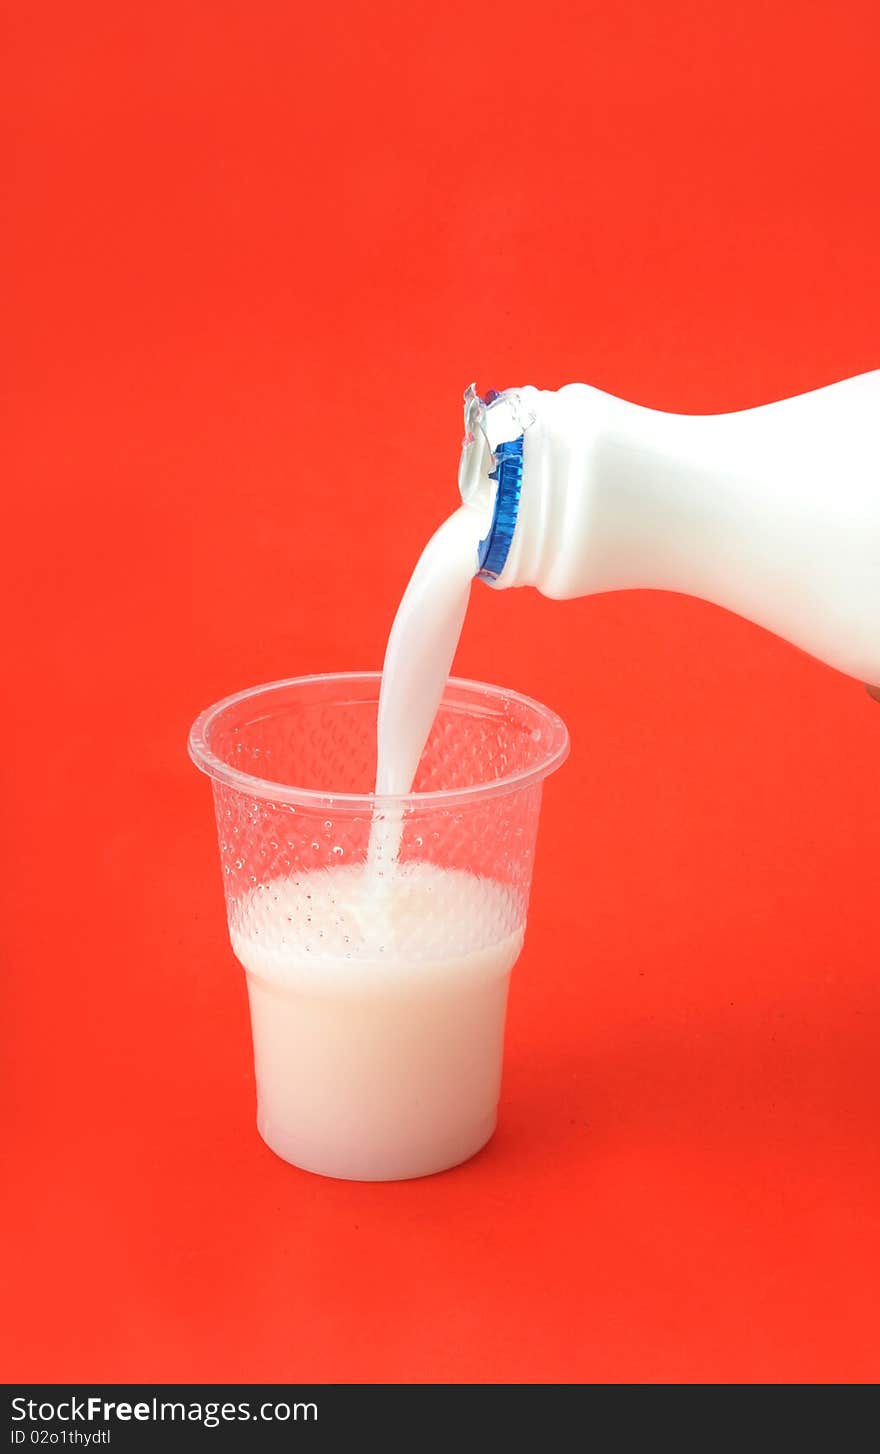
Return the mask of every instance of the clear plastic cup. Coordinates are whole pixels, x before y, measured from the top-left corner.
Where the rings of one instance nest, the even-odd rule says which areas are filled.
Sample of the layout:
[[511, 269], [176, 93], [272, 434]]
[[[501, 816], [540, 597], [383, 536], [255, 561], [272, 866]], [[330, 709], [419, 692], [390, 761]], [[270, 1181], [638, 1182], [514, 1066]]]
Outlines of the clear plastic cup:
[[[259, 1133], [280, 1158], [333, 1178], [392, 1180], [428, 1175], [467, 1160], [489, 1140], [496, 1125], [508, 983], [525, 929], [543, 781], [568, 756], [568, 732], [558, 715], [518, 693], [455, 678], [449, 681], [411, 793], [402, 799], [374, 796], [378, 672], [293, 678], [237, 693], [203, 712], [192, 728], [188, 745], [194, 762], [212, 781], [231, 946], [246, 971], [253, 1033]], [[378, 831], [401, 842], [395, 864], [374, 859]]]

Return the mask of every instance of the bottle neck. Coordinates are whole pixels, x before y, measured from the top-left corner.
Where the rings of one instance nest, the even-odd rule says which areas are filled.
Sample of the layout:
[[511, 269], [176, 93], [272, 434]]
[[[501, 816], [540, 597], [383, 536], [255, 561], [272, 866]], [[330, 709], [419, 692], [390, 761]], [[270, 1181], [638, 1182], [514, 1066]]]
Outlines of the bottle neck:
[[[531, 420], [522, 437], [522, 479], [515, 525], [505, 565], [495, 584], [499, 587], [530, 585], [549, 595], [569, 594], [562, 589], [565, 562], [572, 553], [572, 530], [579, 530], [578, 552], [595, 555], [590, 535], [597, 485], [596, 454], [615, 406], [632, 408], [588, 385], [575, 384], [554, 392], [525, 386], [517, 392]], [[601, 559], [595, 559], [595, 569], [601, 569]], [[603, 589], [589, 584], [585, 590]]]

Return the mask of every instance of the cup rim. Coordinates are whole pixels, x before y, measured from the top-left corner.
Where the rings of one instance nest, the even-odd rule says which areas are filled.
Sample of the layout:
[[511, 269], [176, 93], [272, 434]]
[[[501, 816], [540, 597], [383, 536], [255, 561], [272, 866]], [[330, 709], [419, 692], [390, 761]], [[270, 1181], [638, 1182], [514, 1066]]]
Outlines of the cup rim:
[[549, 729], [548, 749], [541, 761], [521, 770], [466, 787], [396, 795], [326, 791], [270, 781], [234, 767], [215, 754], [210, 746], [210, 733], [222, 713], [254, 697], [287, 688], [300, 687], [319, 682], [381, 682], [381, 671], [347, 671], [309, 674], [271, 681], [230, 694], [203, 710], [192, 725], [188, 738], [188, 753], [197, 768], [211, 778], [252, 797], [300, 806], [317, 806], [372, 813], [382, 809], [440, 808], [503, 795], [540, 781], [561, 766], [569, 754], [570, 742], [567, 726], [557, 714], [537, 700], [515, 690], [472, 679], [451, 676], [446, 686], [474, 690], [503, 701], [514, 701], [535, 713]]

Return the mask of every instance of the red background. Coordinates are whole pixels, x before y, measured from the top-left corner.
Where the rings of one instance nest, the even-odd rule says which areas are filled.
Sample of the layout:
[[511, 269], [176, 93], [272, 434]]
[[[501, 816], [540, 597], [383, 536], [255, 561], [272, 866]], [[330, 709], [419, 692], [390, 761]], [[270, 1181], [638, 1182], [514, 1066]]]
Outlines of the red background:
[[859, 686], [709, 604], [639, 593], [554, 604], [530, 592], [475, 592], [457, 667], [542, 697], [569, 721], [574, 755], [547, 789], [529, 938], [514, 980], [500, 1130], [483, 1155], [446, 1176], [397, 1186], [334, 1183], [287, 1168], [256, 1137], [244, 983], [227, 945], [208, 787], [185, 759], [185, 734], [198, 709], [232, 689], [298, 672], [378, 666], [394, 607], [422, 542], [454, 503], [462, 387], [585, 380], [657, 408], [708, 412], [759, 404], [880, 365], [878, 12], [872, 3], [742, 1], [722, 16], [699, 0], [545, 4], [129, 4], [7, 5], [5, 293], [7, 696], [3, 719], [7, 1045], [3, 1140], [14, 1190], [5, 1214], [6, 1378], [302, 1380], [866, 1380], [878, 1377], [877, 935], [880, 709]]

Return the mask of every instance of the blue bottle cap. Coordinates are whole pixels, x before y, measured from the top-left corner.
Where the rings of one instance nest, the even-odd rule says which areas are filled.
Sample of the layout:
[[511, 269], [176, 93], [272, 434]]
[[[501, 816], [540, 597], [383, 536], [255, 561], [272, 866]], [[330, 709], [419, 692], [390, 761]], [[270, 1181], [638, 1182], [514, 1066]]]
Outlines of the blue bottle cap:
[[489, 473], [489, 478], [497, 482], [493, 516], [488, 534], [480, 543], [478, 553], [478, 576], [493, 581], [500, 576], [506, 562], [513, 538], [519, 507], [522, 483], [524, 437], [521, 433], [517, 438], [498, 444], [494, 452], [495, 469]]

